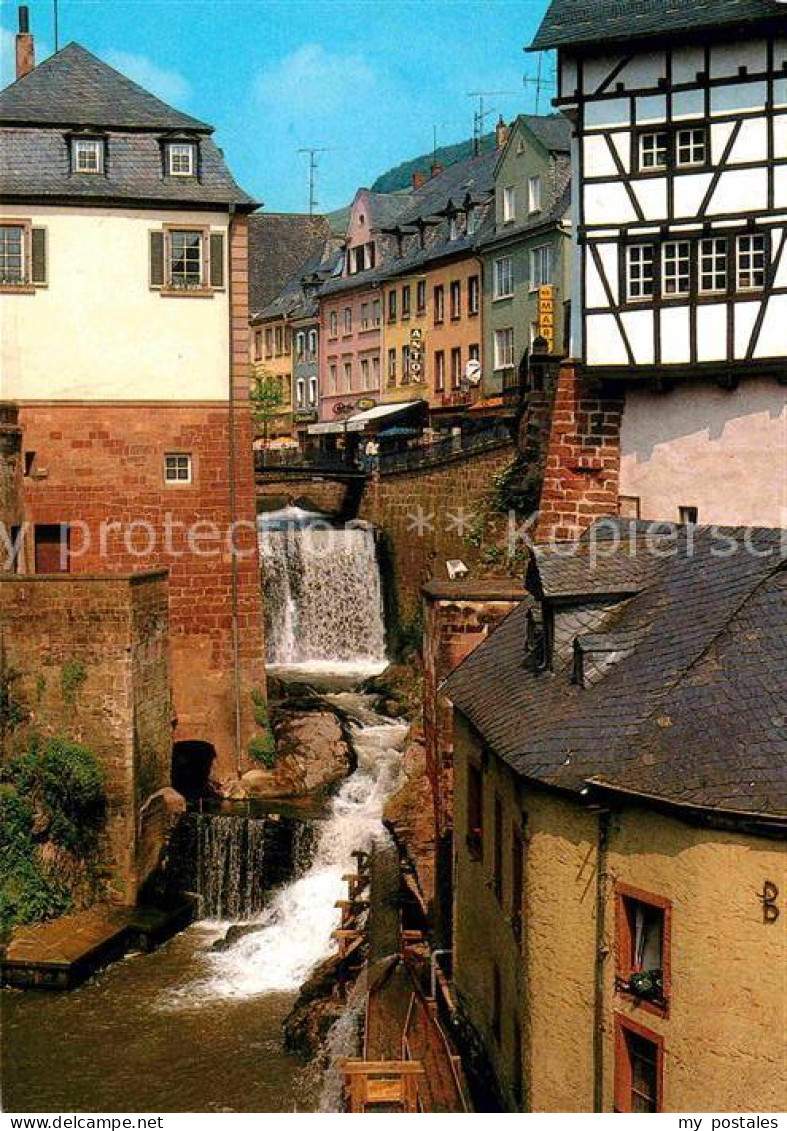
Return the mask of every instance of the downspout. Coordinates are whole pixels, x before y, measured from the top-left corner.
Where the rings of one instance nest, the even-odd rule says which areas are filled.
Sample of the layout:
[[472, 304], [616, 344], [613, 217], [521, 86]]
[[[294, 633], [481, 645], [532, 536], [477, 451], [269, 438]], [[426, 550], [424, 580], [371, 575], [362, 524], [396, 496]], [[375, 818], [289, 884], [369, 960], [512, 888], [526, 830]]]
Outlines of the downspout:
[[606, 917], [610, 810], [599, 810], [598, 815], [596, 905], [596, 932], [594, 986], [593, 1074], [593, 1112], [599, 1113], [603, 1112], [604, 1090], [604, 991], [605, 963], [608, 953], [606, 945]]
[[229, 429], [228, 464], [230, 504], [231, 554], [231, 601], [235, 734], [234, 738], [236, 773], [240, 779], [242, 767], [242, 729], [241, 678], [239, 632], [239, 565], [235, 541], [237, 517], [236, 458], [236, 434], [234, 358], [234, 293], [232, 263], [233, 236], [235, 215], [235, 205], [231, 203], [229, 207], [227, 262], [228, 281], [229, 379], [228, 425]]

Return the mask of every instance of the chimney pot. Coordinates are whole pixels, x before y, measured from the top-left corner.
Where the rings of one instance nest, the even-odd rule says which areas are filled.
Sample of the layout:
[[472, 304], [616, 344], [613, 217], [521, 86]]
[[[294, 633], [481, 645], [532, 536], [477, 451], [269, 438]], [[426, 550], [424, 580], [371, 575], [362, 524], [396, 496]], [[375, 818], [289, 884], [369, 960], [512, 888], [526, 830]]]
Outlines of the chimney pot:
[[506, 145], [509, 135], [509, 128], [501, 115], [496, 125], [496, 148], [501, 149]]
[[412, 185], [413, 189], [417, 190], [423, 187], [427, 180], [425, 173], [418, 171], [413, 172], [412, 179]]
[[444, 171], [444, 167], [441, 163], [436, 162], [431, 165], [431, 177], [435, 177]]
[[16, 53], [16, 78], [20, 79], [34, 69], [35, 63], [34, 40], [29, 31], [29, 11], [27, 5], [21, 5], [18, 12], [19, 20], [19, 31], [16, 37], [15, 45]]

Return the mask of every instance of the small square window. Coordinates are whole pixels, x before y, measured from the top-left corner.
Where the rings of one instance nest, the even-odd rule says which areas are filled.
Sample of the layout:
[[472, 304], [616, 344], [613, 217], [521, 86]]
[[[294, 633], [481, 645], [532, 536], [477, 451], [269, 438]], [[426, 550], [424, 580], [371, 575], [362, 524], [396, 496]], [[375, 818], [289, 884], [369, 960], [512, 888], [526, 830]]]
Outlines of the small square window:
[[664, 297], [672, 297], [688, 294], [690, 289], [691, 267], [691, 244], [687, 241], [668, 241], [663, 245], [662, 254], [662, 288]]
[[630, 301], [646, 299], [654, 296], [655, 260], [655, 250], [653, 244], [632, 244], [626, 250], [627, 284], [627, 296]]
[[698, 521], [698, 508], [695, 506], [681, 506], [679, 509], [679, 523], [687, 525], [696, 525]]
[[103, 172], [103, 158], [104, 144], [101, 139], [88, 139], [78, 138], [73, 140], [73, 171], [79, 173], [97, 174]]
[[165, 455], [165, 481], [168, 483], [192, 483], [192, 458], [190, 454], [182, 453], [174, 453]]
[[739, 290], [757, 290], [763, 288], [765, 280], [765, 234], [760, 234], [738, 236], [737, 242], [737, 284]]
[[168, 170], [170, 175], [177, 176], [194, 176], [196, 171], [196, 146], [192, 143], [169, 143], [168, 148]]
[[639, 169], [644, 170], [654, 170], [666, 168], [668, 163], [669, 143], [669, 134], [665, 131], [655, 131], [640, 134], [639, 143]]
[[711, 237], [700, 240], [699, 257], [699, 290], [701, 294], [726, 293], [728, 285], [728, 242], [726, 237]]
[[706, 164], [707, 158], [707, 133], [705, 127], [678, 129], [676, 137], [675, 162], [678, 167], [697, 166]]

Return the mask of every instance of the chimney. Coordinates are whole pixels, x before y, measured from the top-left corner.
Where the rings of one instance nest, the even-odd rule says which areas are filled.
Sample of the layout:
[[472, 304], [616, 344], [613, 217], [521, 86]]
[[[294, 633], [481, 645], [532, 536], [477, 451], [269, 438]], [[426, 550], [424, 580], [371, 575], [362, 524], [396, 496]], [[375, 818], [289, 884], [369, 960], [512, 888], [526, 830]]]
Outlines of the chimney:
[[443, 172], [444, 166], [438, 162], [434, 162], [431, 166], [431, 177], [435, 177]]
[[27, 5], [21, 5], [18, 10], [19, 18], [19, 31], [16, 37], [16, 76], [17, 80], [23, 77], [34, 69], [35, 64], [34, 40], [29, 30], [29, 11]]
[[426, 182], [427, 178], [425, 173], [421, 171], [415, 171], [412, 175], [412, 186], [415, 191], [423, 187]]
[[496, 125], [495, 133], [496, 137], [496, 147], [499, 151], [506, 145], [509, 135], [509, 128], [504, 121], [502, 115], [501, 115]]

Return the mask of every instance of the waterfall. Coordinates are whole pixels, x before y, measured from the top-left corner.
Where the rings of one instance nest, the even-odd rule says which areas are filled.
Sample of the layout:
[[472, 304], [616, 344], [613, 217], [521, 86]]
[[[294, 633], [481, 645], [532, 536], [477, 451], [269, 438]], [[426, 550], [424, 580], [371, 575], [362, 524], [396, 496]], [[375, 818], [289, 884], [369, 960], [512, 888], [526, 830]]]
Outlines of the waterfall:
[[376, 839], [387, 835], [381, 820], [384, 803], [400, 784], [402, 750], [409, 729], [405, 723], [387, 721], [369, 708], [370, 697], [347, 693], [327, 697], [353, 713], [358, 720], [351, 730], [359, 764], [331, 801], [327, 817], [316, 824], [315, 844], [311, 862], [293, 881], [277, 889], [257, 920], [259, 929], [242, 937], [226, 950], [210, 955], [211, 977], [179, 992], [204, 1003], [212, 999], [242, 998], [268, 993], [297, 991], [317, 965], [336, 949], [330, 933], [341, 923], [336, 901], [346, 897], [346, 886], [341, 877], [354, 868], [353, 850], [368, 850]]
[[361, 522], [335, 528], [318, 515], [293, 506], [260, 517], [260, 549], [263, 567], [266, 621], [267, 657], [270, 664], [288, 667], [296, 665], [341, 671], [350, 667], [381, 670], [385, 663], [385, 638], [382, 595], [373, 528]]

